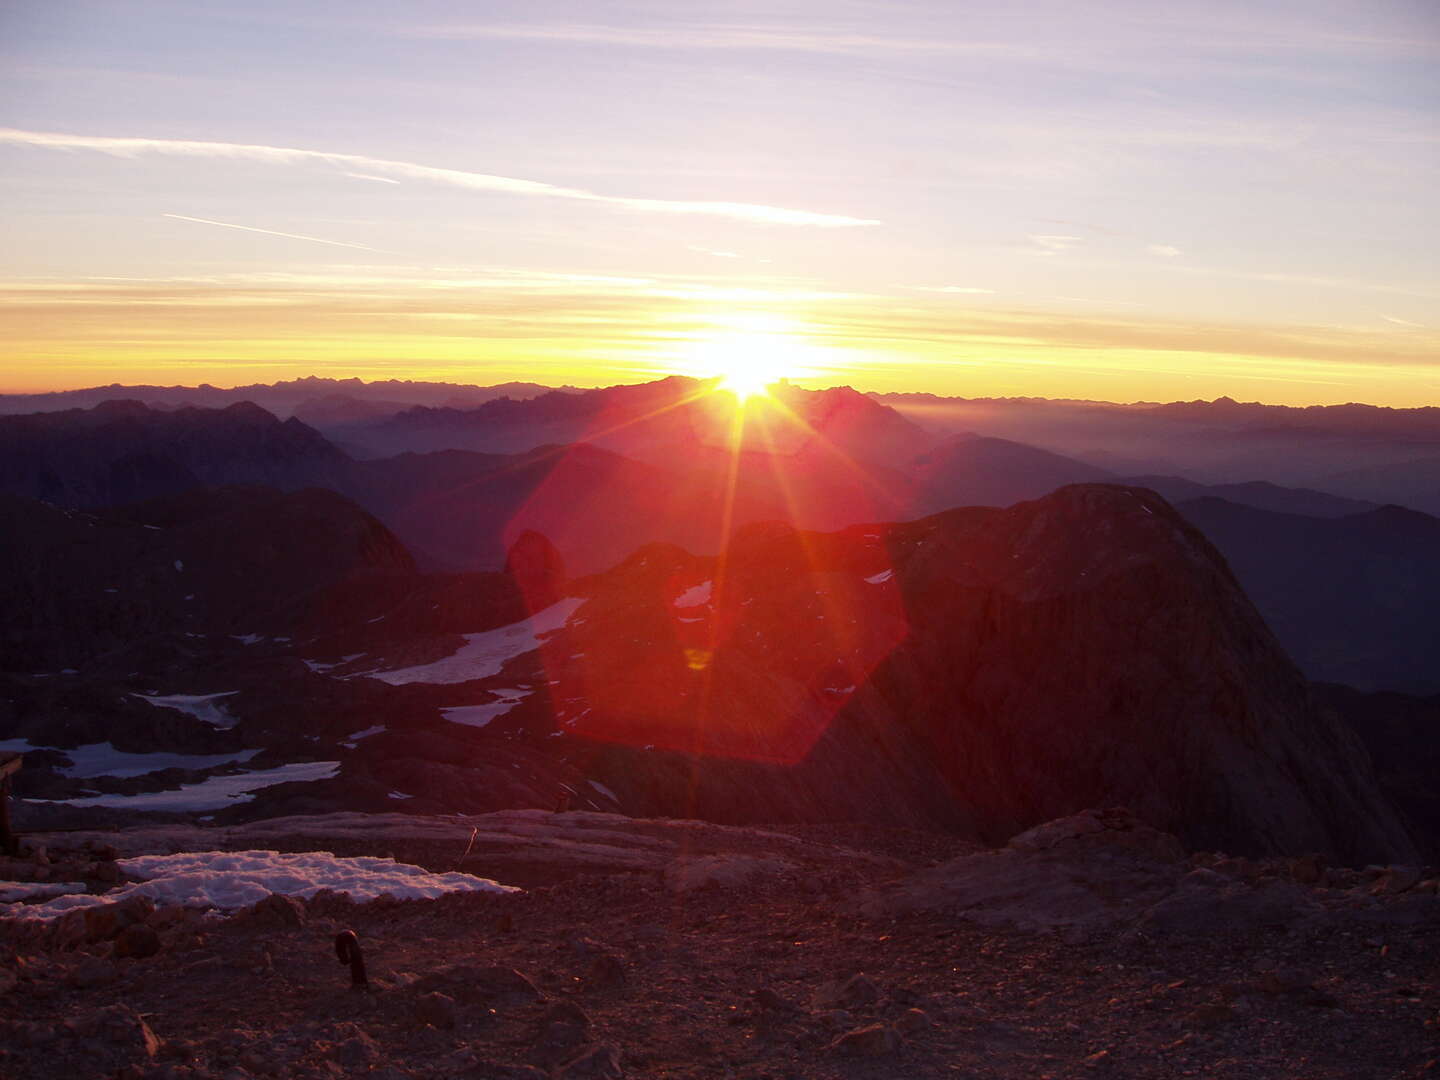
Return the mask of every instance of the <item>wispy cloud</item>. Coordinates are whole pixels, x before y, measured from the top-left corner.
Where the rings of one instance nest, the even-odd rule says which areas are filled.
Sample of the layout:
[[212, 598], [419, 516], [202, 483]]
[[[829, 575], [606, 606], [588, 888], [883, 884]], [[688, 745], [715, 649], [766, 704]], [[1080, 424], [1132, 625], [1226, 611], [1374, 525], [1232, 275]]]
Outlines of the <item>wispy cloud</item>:
[[345, 242], [298, 234], [178, 214], [164, 213], [162, 217], [178, 220], [220, 227], [334, 246], [377, 252], [382, 250], [364, 244]]
[[586, 201], [645, 213], [714, 216], [760, 224], [835, 228], [879, 225], [879, 221], [761, 204], [723, 201], [674, 200], [607, 195], [578, 188], [569, 188], [536, 181], [328, 151], [238, 143], [134, 137], [91, 136], [0, 128], [0, 142], [59, 150], [86, 150], [124, 158], [150, 154], [185, 157], [257, 161], [280, 165], [324, 164], [341, 167], [344, 172], [361, 171], [390, 178], [398, 177], [464, 189], [489, 192]]
[[1410, 328], [1421, 329], [1429, 329], [1424, 324], [1418, 323], [1377, 312], [1380, 318], [1390, 323]]
[[1066, 251], [1083, 242], [1083, 237], [1071, 235], [1045, 234], [1031, 234], [1027, 238], [1040, 249], [1039, 254], [1050, 255]]
[[974, 294], [993, 295], [995, 290], [986, 288], [951, 285], [944, 285], [940, 286], [903, 286], [914, 291], [947, 294]]
[[1182, 252], [1180, 248], [1170, 245], [1151, 244], [1147, 246], [1147, 250], [1152, 254], [1167, 258], [1172, 258], [1180, 256]]
[[400, 183], [400, 181], [392, 178], [373, 175], [346, 171], [343, 175], [350, 178], [395, 185]]
[[901, 56], [967, 54], [1039, 59], [1050, 52], [1026, 43], [1009, 40], [982, 41], [951, 36], [909, 37], [838, 31], [829, 32], [780, 24], [679, 24], [666, 27], [649, 27], [575, 23], [466, 23], [408, 27], [401, 31], [409, 36], [453, 40], [500, 40], [667, 49], [788, 51], [841, 55], [866, 55], [887, 54]]

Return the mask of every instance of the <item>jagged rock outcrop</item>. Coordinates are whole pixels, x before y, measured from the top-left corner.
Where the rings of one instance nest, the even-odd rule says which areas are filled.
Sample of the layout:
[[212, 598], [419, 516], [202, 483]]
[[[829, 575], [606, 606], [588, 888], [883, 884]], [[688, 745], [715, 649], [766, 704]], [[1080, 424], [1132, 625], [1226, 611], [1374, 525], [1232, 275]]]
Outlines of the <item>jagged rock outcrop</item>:
[[[1160, 498], [1142, 489], [1080, 484], [1008, 509], [967, 508], [911, 523], [811, 537], [782, 528], [747, 532], [728, 553], [724, 598], [668, 623], [661, 610], [690, 579], [667, 570], [632, 591], [629, 606], [602, 593], [576, 616], [583, 625], [558, 645], [585, 658], [557, 660], [562, 725], [606, 743], [597, 756], [597, 775], [623, 795], [661, 813], [686, 805], [720, 820], [758, 820], [764, 814], [945, 821], [992, 843], [1088, 806], [1122, 804], [1191, 846], [1255, 853], [1322, 851], [1345, 861], [1414, 858], [1414, 841], [1378, 785], [1365, 750], [1343, 725], [1312, 702], [1306, 682], [1282, 651], [1213, 547]], [[598, 690], [617, 650], [648, 650], [647, 693], [692, 723], [709, 754], [641, 759], [618, 745], [644, 728], [633, 716], [612, 724]], [[764, 764], [763, 745], [784, 746], [807, 724], [818, 732], [802, 758], [786, 765]], [[586, 715], [564, 714], [566, 679], [578, 666], [589, 679]], [[696, 634], [715, 651], [687, 694], [681, 666], [694, 658], [685, 634]], [[725, 754], [725, 725], [751, 733], [749, 752]], [[614, 698], [632, 708], [636, 694]]]

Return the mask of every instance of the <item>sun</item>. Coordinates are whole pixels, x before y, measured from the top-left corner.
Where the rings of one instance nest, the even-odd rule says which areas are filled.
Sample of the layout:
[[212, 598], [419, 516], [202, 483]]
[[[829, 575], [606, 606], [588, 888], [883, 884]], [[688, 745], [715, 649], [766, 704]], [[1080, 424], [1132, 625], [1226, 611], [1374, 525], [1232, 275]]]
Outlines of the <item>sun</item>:
[[755, 398], [768, 396], [770, 386], [808, 373], [811, 348], [793, 335], [771, 326], [757, 327], [743, 325], [708, 332], [696, 340], [688, 352], [685, 366], [701, 377], [720, 379], [717, 389], [730, 392], [741, 405]]

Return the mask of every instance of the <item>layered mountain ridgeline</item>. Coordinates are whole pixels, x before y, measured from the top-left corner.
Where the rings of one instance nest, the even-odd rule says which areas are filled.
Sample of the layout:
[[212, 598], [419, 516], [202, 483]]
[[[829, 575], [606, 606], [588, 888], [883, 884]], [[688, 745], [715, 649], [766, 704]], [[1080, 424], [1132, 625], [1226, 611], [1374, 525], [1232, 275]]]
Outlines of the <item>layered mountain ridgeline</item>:
[[[131, 403], [0, 420], [0, 439], [9, 451], [0, 465], [0, 489], [71, 506], [114, 506], [136, 498], [178, 494], [208, 483], [265, 482], [288, 490], [318, 483], [348, 496], [386, 523], [428, 571], [499, 571], [509, 544], [527, 529], [548, 537], [574, 572], [599, 572], [649, 542], [667, 542], [699, 554], [715, 554], [735, 528], [757, 521], [784, 520], [802, 529], [831, 530], [866, 521], [903, 521], [958, 505], [1007, 505], [1071, 483], [1112, 479], [1103, 469], [1031, 446], [986, 436], [956, 435], [938, 442], [895, 412], [843, 387], [817, 393], [782, 387], [769, 405], [756, 405], [739, 417], [728, 394], [704, 393], [707, 383], [674, 378], [642, 386], [496, 402], [477, 410], [451, 410], [461, 433], [493, 427], [517, 442], [583, 430], [635, 450], [645, 461], [588, 442], [543, 446], [510, 455], [445, 450], [355, 461], [297, 419], [282, 421], [251, 405], [166, 412]], [[1404, 515], [1328, 493], [1255, 482], [1208, 486], [1176, 477], [1143, 476], [1141, 482], [1176, 501], [1227, 557], [1290, 653], [1310, 676], [1372, 688], [1426, 693], [1438, 689], [1430, 661], [1437, 637], [1432, 519]]]
[[1229, 484], [1261, 480], [1375, 502], [1395, 502], [1432, 513], [1440, 508], [1440, 484], [1435, 463], [1440, 460], [1440, 408], [1386, 408], [1357, 404], [1301, 408], [1236, 402], [1226, 397], [1211, 401], [1121, 404], [1032, 398], [997, 399], [946, 398], [930, 394], [879, 394], [874, 397], [919, 424], [940, 433], [972, 431], [1015, 440], [1104, 466], [1121, 475], [1173, 475], [1204, 483]]
[[553, 388], [526, 382], [513, 382], [489, 386], [426, 381], [341, 379], [311, 376], [272, 383], [222, 388], [204, 384], [198, 386], [112, 385], [35, 394], [0, 394], [0, 415], [90, 408], [111, 400], [135, 400], [163, 410], [185, 407], [222, 408], [241, 402], [253, 402], [281, 416], [307, 411], [348, 421], [358, 417], [375, 415], [374, 407], [391, 414], [413, 406], [470, 407], [501, 397], [521, 399], [556, 390], [569, 391], [572, 387]]
[[[854, 820], [948, 827], [989, 842], [1085, 805], [1126, 804], [1195, 845], [1253, 853], [1324, 851], [1341, 860], [1407, 860], [1415, 850], [1353, 734], [1320, 709], [1212, 548], [1158, 497], [1133, 489], [1081, 485], [1005, 511], [971, 507], [915, 522], [816, 535], [773, 524], [742, 529], [722, 561], [652, 544], [613, 570], [560, 587], [561, 561], [541, 538], [527, 538], [512, 561], [519, 574], [417, 575], [392, 537], [361, 512], [319, 492], [280, 496], [218, 516], [134, 509], [122, 525], [28, 504], [57, 542], [23, 605], [45, 606], [44, 585], [71, 577], [90, 583], [51, 607], [59, 647], [86, 639], [83, 613], [121, 593], [78, 572], [101, 549], [155, 579], [147, 588], [175, 607], [126, 623], [123, 642], [91, 634], [100, 652], [68, 674], [28, 670], [8, 678], [1, 736], [57, 746], [46, 725], [62, 716], [59, 747], [157, 749], [172, 737], [193, 754], [234, 750], [205, 742], [206, 731], [265, 753], [249, 767], [302, 759], [338, 762], [334, 778], [268, 787], [248, 802], [210, 804], [223, 819], [343, 808], [437, 813], [558, 804], [727, 821]], [[145, 809], [97, 789], [61, 761], [58, 769], [27, 769], [30, 794]], [[228, 537], [249, 564], [241, 578], [209, 569], [200, 550]], [[324, 540], [280, 509], [326, 499], [322, 519], [349, 521]], [[137, 778], [126, 791], [155, 791], [204, 777]], [[187, 558], [199, 560], [192, 593], [164, 581], [193, 573]], [[117, 529], [117, 540], [85, 540], [103, 528]], [[252, 492], [206, 495], [243, 504]]]

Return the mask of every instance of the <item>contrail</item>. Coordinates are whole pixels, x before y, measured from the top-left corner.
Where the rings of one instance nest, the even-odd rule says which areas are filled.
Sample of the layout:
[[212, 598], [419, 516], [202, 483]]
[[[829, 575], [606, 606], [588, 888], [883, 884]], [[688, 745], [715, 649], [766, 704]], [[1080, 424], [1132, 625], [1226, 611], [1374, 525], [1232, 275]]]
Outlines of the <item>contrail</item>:
[[337, 241], [300, 234], [291, 233], [171, 213], [163, 213], [163, 217], [269, 235], [373, 252], [385, 253], [380, 250], [364, 244]]

